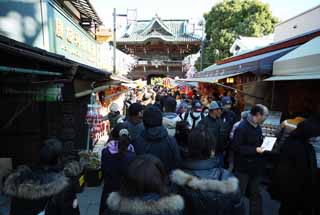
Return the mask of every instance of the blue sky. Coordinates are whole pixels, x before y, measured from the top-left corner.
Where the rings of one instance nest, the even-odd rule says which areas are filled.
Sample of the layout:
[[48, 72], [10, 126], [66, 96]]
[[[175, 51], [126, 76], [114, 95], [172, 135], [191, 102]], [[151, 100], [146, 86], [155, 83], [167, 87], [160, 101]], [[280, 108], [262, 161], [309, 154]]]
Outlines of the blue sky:
[[[203, 13], [208, 12], [215, 3], [222, 0], [91, 0], [91, 2], [104, 22], [106, 26], [111, 27], [112, 23], [112, 14], [113, 8], [116, 8], [118, 13], [126, 13], [128, 9], [137, 9], [137, 19], [150, 19], [157, 13], [162, 19], [175, 18], [185, 18], [193, 20], [198, 20], [202, 17]], [[278, 17], [282, 21], [287, 19], [313, 7], [320, 4], [320, 0], [261, 0], [264, 2], [269, 4], [274, 15]], [[119, 25], [125, 25], [127, 19], [123, 18], [119, 18]]]

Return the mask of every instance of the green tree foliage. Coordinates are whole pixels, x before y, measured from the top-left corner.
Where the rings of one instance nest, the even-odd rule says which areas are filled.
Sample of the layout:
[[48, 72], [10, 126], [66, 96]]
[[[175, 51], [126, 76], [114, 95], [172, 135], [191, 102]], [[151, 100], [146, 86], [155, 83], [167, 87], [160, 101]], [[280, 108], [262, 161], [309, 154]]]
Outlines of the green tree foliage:
[[[272, 15], [271, 11], [268, 4], [263, 3], [258, 0], [225, 0], [213, 6], [210, 12], [203, 15], [206, 21], [205, 28], [206, 36], [203, 65], [204, 68], [220, 60], [231, 56], [229, 50], [232, 45], [238, 36], [247, 36], [258, 37], [272, 33], [274, 26], [278, 21], [278, 19]], [[195, 65], [199, 71], [200, 65], [200, 57]]]

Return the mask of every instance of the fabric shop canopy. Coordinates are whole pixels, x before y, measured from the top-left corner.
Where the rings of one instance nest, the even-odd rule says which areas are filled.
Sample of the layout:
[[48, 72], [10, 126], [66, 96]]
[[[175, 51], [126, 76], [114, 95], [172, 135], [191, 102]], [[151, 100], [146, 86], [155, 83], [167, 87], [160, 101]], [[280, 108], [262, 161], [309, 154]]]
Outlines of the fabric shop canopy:
[[238, 75], [245, 73], [246, 72], [238, 72], [240, 73], [235, 73], [227, 75], [218, 76], [210, 77], [200, 78], [196, 78], [184, 79], [184, 81], [191, 82], [195, 82], [210, 83], [214, 83], [221, 79], [223, 79]]
[[198, 73], [195, 77], [185, 81], [194, 81], [211, 83], [221, 79], [223, 79], [241, 74], [248, 72], [254, 73], [258, 75], [267, 74], [271, 74], [273, 62], [277, 59], [281, 57], [291, 51], [298, 47], [297, 46], [291, 47], [274, 51], [236, 61], [218, 65], [216, 64], [206, 68], [202, 72]]
[[275, 61], [273, 67], [273, 77], [267, 79], [264, 81], [270, 81], [293, 80], [305, 80], [320, 79], [320, 37], [318, 36], [296, 49]]

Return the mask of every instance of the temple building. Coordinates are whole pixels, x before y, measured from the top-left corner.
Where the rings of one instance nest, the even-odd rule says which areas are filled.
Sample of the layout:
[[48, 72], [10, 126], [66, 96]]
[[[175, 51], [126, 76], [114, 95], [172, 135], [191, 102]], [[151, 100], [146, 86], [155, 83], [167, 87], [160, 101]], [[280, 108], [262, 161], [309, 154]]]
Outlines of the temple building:
[[201, 39], [187, 32], [188, 20], [181, 19], [177, 20], [163, 20], [156, 16], [150, 20], [138, 20], [128, 25], [122, 37], [117, 40], [117, 48], [126, 53], [135, 57], [137, 62], [133, 69], [128, 74], [128, 78], [133, 79], [142, 79], [150, 81], [153, 77], [169, 77], [174, 78], [176, 77], [185, 78], [186, 70], [183, 63], [183, 59], [187, 56], [198, 52], [201, 44]]

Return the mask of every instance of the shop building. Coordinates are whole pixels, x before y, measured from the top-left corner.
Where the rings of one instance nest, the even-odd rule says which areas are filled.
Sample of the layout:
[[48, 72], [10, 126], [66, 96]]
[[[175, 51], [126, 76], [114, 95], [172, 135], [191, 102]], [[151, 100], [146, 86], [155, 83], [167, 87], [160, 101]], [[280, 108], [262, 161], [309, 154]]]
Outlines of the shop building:
[[[105, 70], [105, 54], [104, 45], [95, 39], [95, 29], [102, 23], [89, 1], [55, 1], [51, 0], [39, 1], [34, 0], [22, 1], [0, 1], [0, 81], [1, 125], [0, 132], [2, 147], [0, 156], [12, 158], [14, 166], [25, 163], [35, 163], [38, 159], [38, 152], [43, 141], [48, 138], [55, 137], [63, 140], [65, 152], [69, 152], [74, 150], [85, 149], [87, 144], [88, 128], [86, 117], [91, 92], [102, 92], [115, 86], [120, 86], [120, 81], [111, 80], [111, 73]], [[114, 95], [106, 95], [107, 99]]]
[[130, 79], [141, 79], [148, 80], [149, 84], [152, 77], [169, 77], [173, 78], [177, 77], [184, 78], [186, 72], [184, 68], [183, 61], [185, 57], [198, 52], [200, 48], [200, 39], [189, 33], [187, 31], [188, 20], [163, 20], [157, 16], [150, 20], [138, 20], [128, 25], [126, 30], [123, 36], [117, 40], [117, 48], [127, 54], [132, 55], [136, 58], [137, 63], [128, 75]]

